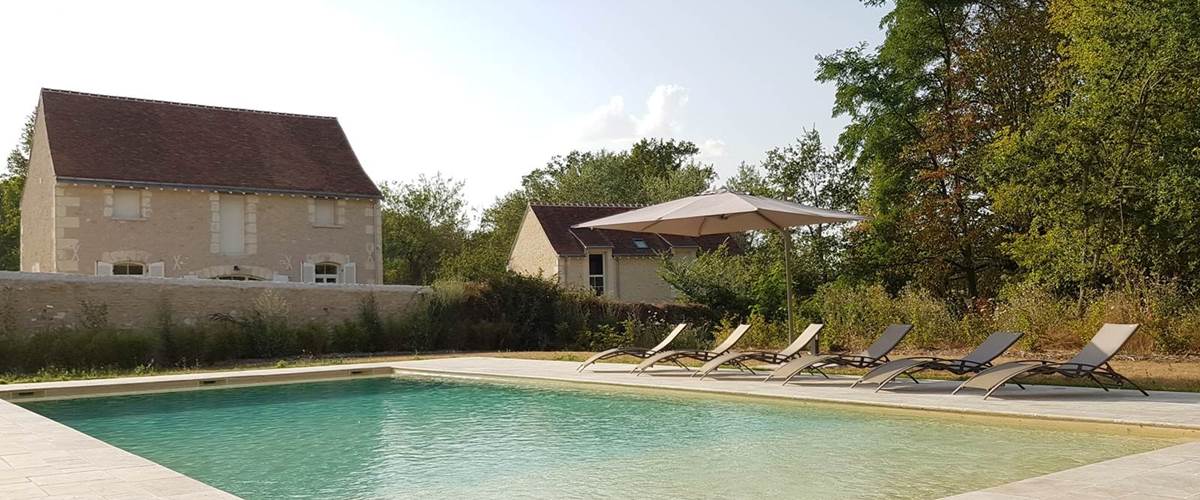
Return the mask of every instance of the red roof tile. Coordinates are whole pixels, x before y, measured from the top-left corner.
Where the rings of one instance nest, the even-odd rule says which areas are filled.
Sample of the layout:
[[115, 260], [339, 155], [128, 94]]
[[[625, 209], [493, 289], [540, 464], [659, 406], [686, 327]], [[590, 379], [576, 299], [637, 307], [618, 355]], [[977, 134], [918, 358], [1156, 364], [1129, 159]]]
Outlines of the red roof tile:
[[[728, 235], [716, 235], [697, 237], [609, 230], [575, 229], [571, 227], [576, 224], [624, 212], [641, 207], [641, 205], [559, 204], [531, 203], [530, 207], [558, 255], [584, 255], [589, 248], [611, 248], [614, 256], [651, 256], [677, 248], [698, 248], [702, 250], [713, 250], [727, 242], [732, 251], [739, 250], [736, 240]], [[639, 248], [634, 240], [642, 240], [648, 248]]]
[[378, 197], [380, 192], [363, 170], [336, 118], [267, 112], [97, 95], [43, 88], [41, 98], [55, 174], [67, 180], [240, 189], [251, 191]]

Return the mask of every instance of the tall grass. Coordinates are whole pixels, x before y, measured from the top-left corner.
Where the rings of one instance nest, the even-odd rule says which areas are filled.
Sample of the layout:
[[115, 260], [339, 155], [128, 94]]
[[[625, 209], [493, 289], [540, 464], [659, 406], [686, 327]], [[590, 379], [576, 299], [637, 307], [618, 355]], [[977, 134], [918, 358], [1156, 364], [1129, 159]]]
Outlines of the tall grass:
[[835, 282], [822, 287], [802, 309], [810, 321], [824, 321], [823, 342], [826, 349], [857, 349], [871, 342], [888, 323], [911, 323], [915, 328], [903, 345], [916, 349], [966, 348], [974, 345], [994, 331], [1007, 330], [1025, 333], [1018, 347], [1027, 351], [1072, 350], [1080, 348], [1106, 323], [1139, 323], [1142, 327], [1123, 351], [1130, 354], [1183, 354], [1200, 352], [1200, 301], [1175, 284], [1147, 280], [1134, 284], [1073, 298], [1057, 296], [1050, 291], [1031, 284], [1014, 284], [1005, 288], [997, 299], [957, 313], [945, 302], [919, 290], [907, 289], [895, 296], [889, 295], [881, 286]]

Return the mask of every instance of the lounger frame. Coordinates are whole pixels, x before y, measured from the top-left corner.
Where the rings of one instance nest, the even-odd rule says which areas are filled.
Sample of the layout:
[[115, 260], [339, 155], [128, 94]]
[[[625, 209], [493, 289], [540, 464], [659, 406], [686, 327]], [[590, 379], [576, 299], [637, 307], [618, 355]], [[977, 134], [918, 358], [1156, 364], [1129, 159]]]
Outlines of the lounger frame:
[[[956, 394], [965, 388], [985, 389], [984, 399], [988, 398], [996, 391], [1008, 383], [1012, 383], [1025, 388], [1013, 380], [1017, 377], [1035, 375], [1060, 375], [1070, 378], [1086, 378], [1107, 392], [1114, 388], [1120, 388], [1128, 384], [1145, 396], [1150, 395], [1134, 382], [1112, 368], [1109, 362], [1139, 328], [1139, 324], [1105, 324], [1085, 347], [1074, 357], [1066, 362], [1056, 362], [1036, 359], [1016, 361], [1002, 364], [980, 371], [957, 387], [951, 394]], [[1101, 378], [1110, 380], [1111, 386], [1104, 383]]]
[[851, 384], [851, 389], [863, 383], [876, 383], [875, 393], [879, 391], [901, 375], [906, 375], [916, 382], [915, 374], [927, 371], [938, 371], [949, 372], [955, 375], [962, 375], [979, 372], [993, 366], [992, 362], [1015, 344], [1024, 334], [1017, 332], [1000, 331], [992, 334], [971, 352], [961, 358], [917, 357], [906, 358], [880, 365]]
[[630, 356], [645, 359], [665, 349], [688, 325], [687, 323], [680, 323], [661, 341], [655, 347], [647, 348], [629, 346], [613, 348], [603, 351], [597, 353], [580, 364], [577, 368], [577, 373], [582, 371], [589, 366], [603, 360], [621, 356]]
[[[1012, 379], [1022, 376], [1049, 375], [1060, 375], [1070, 378], [1086, 378], [1105, 391], [1122, 388], [1127, 384], [1145, 396], [1150, 396], [1147, 392], [1134, 382], [1123, 375], [1115, 371], [1107, 361], [1099, 365], [1091, 365], [1080, 363], [1060, 363], [1043, 360], [1032, 359], [1009, 362], [1013, 364], [1037, 364], [1031, 365], [1030, 369], [1013, 373], [986, 391], [984, 399], [988, 398], [997, 390], [1011, 382], [1022, 389], [1026, 387]], [[965, 387], [965, 382], [951, 393], [956, 394]], [[1107, 385], [1100, 380], [1101, 377], [1108, 379], [1114, 384]]]
[[[686, 350], [664, 351], [655, 354], [647, 358], [640, 364], [634, 367], [631, 371], [639, 376], [658, 363], [670, 362], [688, 371], [692, 370], [682, 363], [682, 359], [691, 359], [703, 362], [710, 361], [730, 351], [749, 329], [751, 325], [743, 324], [737, 327], [717, 348], [711, 351], [703, 350]], [[734, 363], [741, 369], [750, 369], [743, 363]]]
[[692, 375], [698, 376], [702, 379], [710, 374], [715, 373], [721, 366], [728, 365], [733, 366], [741, 372], [749, 372], [752, 376], [758, 373], [748, 364], [752, 362], [759, 362], [771, 364], [783, 364], [804, 354], [804, 348], [816, 340], [817, 336], [824, 326], [823, 324], [813, 323], [808, 326], [791, 344], [778, 351], [753, 350], [749, 351], [732, 352], [713, 358], [712, 362], [725, 358], [720, 365], [710, 367], [706, 365]]
[[[903, 340], [912, 329], [912, 325], [902, 324], [895, 324], [889, 326], [874, 343], [861, 353], [856, 355], [842, 354], [816, 355], [803, 355], [789, 361], [788, 364], [800, 363], [797, 367], [790, 367], [791, 371], [783, 381], [783, 386], [802, 373], [818, 374], [826, 378], [830, 378], [821, 368], [833, 366], [841, 366], [857, 368], [871, 368], [889, 362], [888, 354]], [[764, 382], [770, 381], [779, 371], [788, 366], [786, 364], [764, 378]], [[912, 381], [917, 382], [915, 378], [909, 375]]]

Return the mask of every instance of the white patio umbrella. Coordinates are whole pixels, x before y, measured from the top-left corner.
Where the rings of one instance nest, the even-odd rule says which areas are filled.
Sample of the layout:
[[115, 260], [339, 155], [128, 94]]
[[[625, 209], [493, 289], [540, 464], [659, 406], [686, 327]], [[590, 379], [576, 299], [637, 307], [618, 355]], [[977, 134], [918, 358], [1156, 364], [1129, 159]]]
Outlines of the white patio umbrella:
[[753, 230], [775, 230], [781, 233], [784, 245], [788, 324], [789, 337], [793, 337], [792, 291], [790, 272], [790, 228], [823, 223], [835, 223], [864, 220], [863, 216], [835, 210], [817, 208], [776, 199], [754, 196], [722, 189], [717, 191], [661, 203], [578, 224], [572, 227], [579, 228], [604, 229], [691, 236], [735, 233]]

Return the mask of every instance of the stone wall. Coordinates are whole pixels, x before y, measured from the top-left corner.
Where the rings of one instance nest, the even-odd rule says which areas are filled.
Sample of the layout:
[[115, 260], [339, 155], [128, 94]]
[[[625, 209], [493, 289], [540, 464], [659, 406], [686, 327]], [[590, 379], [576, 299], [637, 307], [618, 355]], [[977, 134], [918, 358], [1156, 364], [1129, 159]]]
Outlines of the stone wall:
[[[266, 280], [285, 275], [289, 281], [301, 281], [302, 263], [334, 262], [339, 265], [355, 262], [357, 283], [378, 283], [382, 281], [379, 230], [381, 222], [378, 203], [374, 200], [336, 200], [336, 224], [319, 226], [314, 221], [315, 199], [311, 197], [269, 194], [249, 195], [157, 188], [135, 189], [140, 196], [141, 217], [126, 219], [115, 218], [113, 213], [114, 193], [125, 188], [59, 182], [55, 189], [55, 205], [63, 209], [55, 212], [55, 233], [58, 237], [56, 271], [92, 275], [96, 274], [96, 262], [132, 261], [144, 264], [161, 263], [165, 277], [196, 276], [206, 278], [224, 274], [247, 274]], [[244, 253], [223, 254], [220, 242], [220, 205], [225, 197], [244, 206]], [[241, 273], [230, 273], [236, 264]]]
[[405, 312], [421, 303], [425, 287], [397, 285], [323, 285], [296, 283], [250, 282], [196, 279], [77, 275], [46, 273], [0, 272], [0, 319], [20, 329], [61, 326], [78, 326], [85, 318], [85, 309], [106, 311], [108, 324], [119, 327], [139, 328], [156, 326], [164, 311], [169, 311], [173, 320], [185, 324], [207, 321], [216, 313], [239, 315], [260, 303], [285, 314], [295, 323], [317, 322], [332, 323], [355, 317], [363, 300], [373, 295], [380, 313], [386, 315]]

